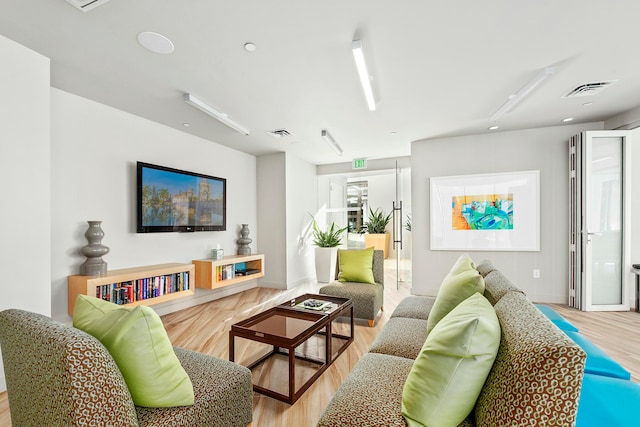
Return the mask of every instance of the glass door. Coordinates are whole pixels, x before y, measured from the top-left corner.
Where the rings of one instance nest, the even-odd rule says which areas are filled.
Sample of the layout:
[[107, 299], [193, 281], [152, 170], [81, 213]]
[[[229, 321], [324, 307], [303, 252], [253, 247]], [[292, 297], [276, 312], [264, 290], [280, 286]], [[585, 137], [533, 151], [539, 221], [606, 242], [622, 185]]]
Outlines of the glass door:
[[[379, 209], [386, 215], [391, 213], [393, 222], [386, 227], [389, 237], [387, 251], [388, 256], [385, 260], [385, 282], [392, 286], [411, 286], [411, 172], [410, 167], [397, 167], [393, 169], [370, 170], [331, 175], [319, 176], [319, 207], [328, 214], [327, 224], [334, 220], [341, 227], [348, 226], [348, 232], [342, 242], [349, 249], [365, 249], [365, 235], [362, 227], [367, 223], [370, 210], [375, 211]], [[402, 210], [395, 208], [400, 206], [402, 201]]]
[[[395, 178], [395, 196], [392, 206], [393, 219], [392, 230], [392, 235], [393, 249], [395, 253], [396, 289], [403, 285], [411, 287], [411, 234], [410, 193], [410, 170], [400, 170], [396, 161]], [[409, 195], [408, 203], [403, 200], [405, 195]]]
[[628, 241], [625, 236], [629, 198], [625, 193], [626, 188], [625, 183], [629, 171], [625, 164], [625, 153], [627, 133], [623, 131], [595, 131], [583, 133], [578, 140], [578, 144], [572, 152], [578, 167], [576, 185], [572, 176], [573, 209], [572, 218], [572, 251], [579, 255], [572, 258], [572, 264], [576, 268], [573, 280], [578, 284], [570, 292], [570, 304], [573, 296], [573, 306], [588, 311], [628, 310], [628, 284], [629, 258]]

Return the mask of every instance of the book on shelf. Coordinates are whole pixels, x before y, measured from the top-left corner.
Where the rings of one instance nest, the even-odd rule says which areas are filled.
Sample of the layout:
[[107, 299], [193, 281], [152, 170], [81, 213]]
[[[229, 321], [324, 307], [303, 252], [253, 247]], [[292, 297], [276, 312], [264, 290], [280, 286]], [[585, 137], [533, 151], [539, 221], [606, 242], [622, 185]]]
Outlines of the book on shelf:
[[235, 273], [234, 266], [233, 264], [228, 264], [226, 265], [220, 265], [216, 266], [216, 273], [217, 281], [220, 281], [232, 279], [235, 277]]
[[132, 303], [136, 301], [144, 300], [158, 297], [176, 292], [184, 291], [189, 289], [189, 271], [175, 273], [115, 283], [96, 286], [95, 297], [121, 305]]

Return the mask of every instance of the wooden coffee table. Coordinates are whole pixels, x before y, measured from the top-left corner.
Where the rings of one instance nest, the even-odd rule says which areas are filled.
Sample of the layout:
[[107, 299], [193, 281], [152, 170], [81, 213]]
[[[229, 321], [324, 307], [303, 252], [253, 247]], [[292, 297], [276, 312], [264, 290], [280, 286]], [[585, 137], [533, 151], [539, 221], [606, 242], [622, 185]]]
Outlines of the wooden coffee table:
[[[288, 394], [281, 393], [254, 383], [253, 387], [255, 391], [288, 403], [293, 404], [349, 345], [353, 342], [354, 334], [353, 305], [350, 299], [322, 295], [304, 294], [286, 303], [277, 306], [232, 325], [229, 334], [229, 357], [232, 362], [235, 358], [235, 341], [236, 337], [267, 344], [273, 347], [269, 352], [248, 365], [248, 369], [253, 369], [264, 363], [273, 356], [284, 355], [288, 357]], [[295, 386], [296, 372], [296, 359], [317, 365], [315, 372], [297, 390]], [[322, 336], [324, 344], [320, 354], [310, 355], [295, 350], [316, 335]], [[333, 324], [339, 316], [350, 316], [350, 331], [349, 335], [335, 333]], [[315, 300], [324, 305], [318, 309], [305, 308], [304, 301]], [[342, 343], [334, 349], [333, 340]]]

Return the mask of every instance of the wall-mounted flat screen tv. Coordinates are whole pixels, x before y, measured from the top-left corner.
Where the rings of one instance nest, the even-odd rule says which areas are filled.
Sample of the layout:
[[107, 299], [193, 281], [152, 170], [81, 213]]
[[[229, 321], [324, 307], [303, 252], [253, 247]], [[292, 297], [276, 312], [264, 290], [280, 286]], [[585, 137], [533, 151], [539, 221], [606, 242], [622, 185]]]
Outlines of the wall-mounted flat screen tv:
[[166, 232], [221, 231], [226, 230], [226, 179], [141, 162], [137, 162], [137, 233]]

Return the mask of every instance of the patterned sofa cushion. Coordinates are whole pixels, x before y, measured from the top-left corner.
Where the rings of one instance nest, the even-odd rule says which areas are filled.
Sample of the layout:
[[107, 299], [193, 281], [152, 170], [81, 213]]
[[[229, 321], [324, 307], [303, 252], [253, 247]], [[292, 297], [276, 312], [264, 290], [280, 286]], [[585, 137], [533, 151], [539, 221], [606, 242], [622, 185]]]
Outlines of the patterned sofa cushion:
[[575, 422], [586, 356], [583, 350], [554, 325], [520, 292], [507, 292], [494, 306], [502, 331], [501, 343], [494, 364], [476, 404], [475, 413], [477, 426], [535, 425], [556, 426], [572, 426]]
[[483, 260], [478, 265], [477, 263], [476, 268], [480, 274], [484, 277], [485, 277], [491, 272], [495, 270], [495, 268], [490, 260]]
[[369, 352], [387, 354], [411, 359], [415, 359], [418, 355], [427, 337], [427, 320], [407, 318], [392, 317], [387, 322], [370, 347]]
[[335, 281], [320, 288], [319, 293], [325, 295], [337, 296], [344, 298], [349, 298], [353, 300], [354, 312], [354, 317], [364, 319], [375, 319], [378, 312], [383, 305], [384, 289], [382, 285], [378, 284], [374, 284], [350, 282], [341, 282]]
[[487, 274], [484, 280], [485, 285], [484, 294], [485, 298], [487, 298], [491, 304], [495, 306], [498, 301], [506, 294], [509, 292], [518, 292], [524, 294], [522, 290], [514, 285], [498, 270], [494, 270]]
[[[406, 427], [407, 423], [401, 413], [402, 392], [404, 384], [413, 364], [413, 360], [394, 356], [374, 353], [368, 353], [363, 355], [339, 388], [322, 415], [317, 425], [319, 427], [381, 426], [388, 427]], [[467, 418], [457, 427], [470, 427], [474, 425], [471, 419]]]
[[409, 318], [427, 320], [428, 316], [435, 301], [435, 297], [423, 296], [408, 296], [403, 299], [396, 307], [391, 316], [392, 319], [394, 317]]
[[363, 355], [339, 388], [322, 415], [317, 425], [319, 427], [372, 426], [403, 427], [407, 425], [401, 413], [401, 403], [404, 384], [413, 364], [413, 360], [394, 356], [374, 353], [368, 353]]
[[135, 407], [141, 426], [167, 427], [188, 426], [215, 426], [244, 427], [252, 422], [252, 404], [253, 388], [251, 376], [251, 372], [245, 367], [226, 360], [219, 359], [200, 353], [180, 348], [174, 347], [175, 352], [182, 365], [192, 380], [195, 397], [195, 404], [187, 407], [159, 408]]

